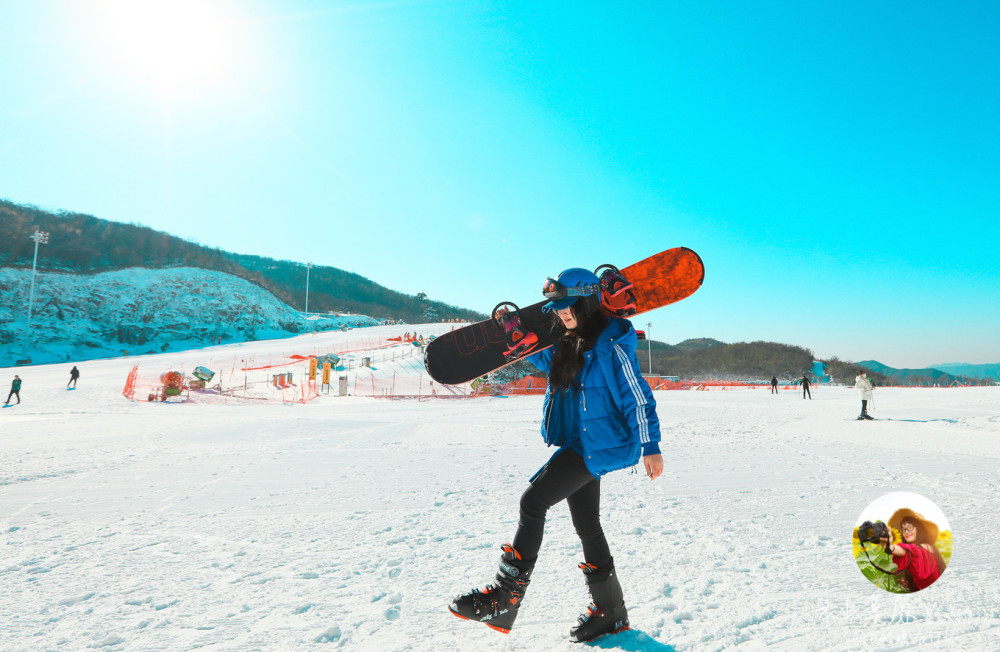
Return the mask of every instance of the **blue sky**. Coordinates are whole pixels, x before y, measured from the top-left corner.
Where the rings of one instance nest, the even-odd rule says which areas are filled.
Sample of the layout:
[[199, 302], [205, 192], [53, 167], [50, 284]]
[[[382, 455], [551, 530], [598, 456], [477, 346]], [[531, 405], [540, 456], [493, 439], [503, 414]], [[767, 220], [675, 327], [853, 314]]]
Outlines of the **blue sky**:
[[538, 300], [542, 280], [570, 266], [623, 265], [680, 244], [698, 250], [707, 266], [705, 286], [685, 302], [635, 319], [661, 342], [708, 336], [728, 342], [766, 340], [807, 346], [817, 354], [911, 368], [945, 362], [1000, 363], [1000, 258], [997, 253], [1000, 194], [1000, 4], [992, 2], [633, 2], [629, 3], [233, 1], [231, 2], [0, 1], [0, 198], [145, 225], [225, 250], [340, 267], [395, 289], [486, 312], [503, 299], [525, 304]]

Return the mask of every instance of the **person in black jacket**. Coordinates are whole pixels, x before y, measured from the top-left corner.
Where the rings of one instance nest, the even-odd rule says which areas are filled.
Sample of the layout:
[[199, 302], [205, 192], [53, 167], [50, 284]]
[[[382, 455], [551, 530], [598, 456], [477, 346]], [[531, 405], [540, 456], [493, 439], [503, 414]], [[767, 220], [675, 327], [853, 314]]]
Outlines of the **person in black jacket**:
[[803, 376], [802, 381], [803, 395], [803, 399], [809, 398], [811, 400], [810, 382], [807, 376]]
[[10, 399], [13, 395], [17, 397], [17, 404], [21, 403], [20, 400], [19, 392], [21, 388], [21, 380], [19, 376], [15, 375], [12, 383], [11, 390], [4, 405], [10, 405]]
[[68, 389], [72, 383], [72, 385], [75, 389], [77, 381], [80, 376], [80, 372], [76, 366], [74, 366], [70, 372], [70, 380], [67, 386]]

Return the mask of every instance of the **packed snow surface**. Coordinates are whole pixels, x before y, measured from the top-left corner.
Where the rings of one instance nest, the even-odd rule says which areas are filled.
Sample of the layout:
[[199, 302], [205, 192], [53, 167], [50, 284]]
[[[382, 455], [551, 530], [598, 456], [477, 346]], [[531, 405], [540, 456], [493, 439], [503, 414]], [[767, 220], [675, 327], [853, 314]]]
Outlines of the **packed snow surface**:
[[[519, 497], [528, 479], [551, 455], [538, 436], [541, 397], [409, 401], [323, 396], [306, 404], [219, 405], [130, 402], [120, 395], [133, 358], [83, 362], [78, 390], [65, 390], [71, 364], [0, 369], [5, 393], [15, 372], [24, 379], [21, 404], [0, 411], [0, 650], [72, 649], [137, 650], [580, 650], [566, 635], [589, 600], [580, 570], [581, 551], [564, 504], [551, 510], [543, 548], [515, 628], [508, 636], [454, 617], [446, 609], [452, 597], [493, 578], [502, 545], [514, 537]], [[776, 396], [762, 390], [657, 392], [666, 469], [656, 482], [625, 469], [603, 479], [602, 515], [628, 604], [632, 630], [596, 641], [594, 648], [628, 650], [715, 650], [998, 649], [1000, 645], [1000, 552], [995, 544], [1000, 446], [1000, 388], [876, 389], [873, 423], [855, 421], [860, 402], [851, 388], [814, 386], [811, 402], [792, 390]], [[878, 590], [861, 575], [852, 556], [851, 535], [858, 516], [876, 497], [895, 491], [912, 491], [933, 500], [946, 513], [955, 536], [951, 565], [937, 583], [919, 594], [895, 595]], [[207, 355], [291, 347], [295, 338], [148, 357], [143, 365], [193, 368]], [[321, 338], [352, 337], [351, 332], [304, 336], [310, 348]], [[389, 337], [413, 326], [364, 329]]]

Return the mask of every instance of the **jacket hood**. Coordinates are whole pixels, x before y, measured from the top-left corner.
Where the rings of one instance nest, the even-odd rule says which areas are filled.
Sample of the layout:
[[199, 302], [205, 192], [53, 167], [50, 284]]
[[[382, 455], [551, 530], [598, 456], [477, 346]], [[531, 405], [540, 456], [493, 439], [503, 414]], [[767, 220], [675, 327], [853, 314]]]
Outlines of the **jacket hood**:
[[615, 343], [626, 349], [626, 352], [635, 352], [638, 340], [636, 332], [631, 322], [626, 319], [614, 317], [610, 317], [609, 325], [601, 334], [594, 349], [610, 349]]

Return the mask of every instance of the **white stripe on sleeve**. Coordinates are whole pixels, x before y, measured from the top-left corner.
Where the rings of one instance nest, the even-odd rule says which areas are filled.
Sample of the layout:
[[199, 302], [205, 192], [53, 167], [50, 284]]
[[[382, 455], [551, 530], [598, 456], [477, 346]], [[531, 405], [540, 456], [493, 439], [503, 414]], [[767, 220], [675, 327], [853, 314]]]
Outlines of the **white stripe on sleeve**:
[[636, 400], [635, 414], [639, 429], [640, 443], [645, 444], [650, 442], [648, 422], [645, 411], [646, 399], [640, 387], [639, 383], [644, 381], [639, 377], [637, 377], [635, 371], [631, 365], [631, 361], [620, 346], [616, 344], [614, 348], [621, 362], [622, 369], [632, 393]]

